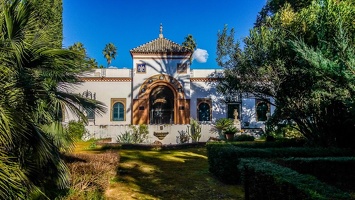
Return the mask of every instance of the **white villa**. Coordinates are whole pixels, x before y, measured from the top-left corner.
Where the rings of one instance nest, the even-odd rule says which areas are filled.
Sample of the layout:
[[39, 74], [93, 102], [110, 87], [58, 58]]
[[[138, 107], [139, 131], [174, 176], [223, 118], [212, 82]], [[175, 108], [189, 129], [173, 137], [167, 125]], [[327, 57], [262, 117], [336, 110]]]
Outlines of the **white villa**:
[[[111, 138], [114, 143], [118, 135], [129, 129], [129, 125], [149, 124], [149, 144], [158, 141], [164, 144], [179, 144], [179, 132], [187, 130], [191, 117], [202, 124], [202, 136], [200, 141], [207, 141], [211, 136], [216, 138], [217, 134], [210, 131], [214, 122], [220, 118], [234, 118], [235, 108], [239, 113], [238, 118], [241, 122], [241, 129], [263, 128], [267, 113], [273, 113], [274, 108], [261, 100], [251, 97], [242, 97], [242, 95], [236, 95], [232, 97], [225, 97], [217, 93], [215, 86], [216, 78], [208, 78], [212, 73], [221, 73], [221, 70], [211, 69], [190, 69], [190, 50], [164, 37], [161, 27], [159, 37], [151, 41], [130, 50], [132, 58], [132, 69], [122, 69], [112, 68], [98, 69], [81, 77], [83, 83], [73, 91], [84, 96], [98, 100], [106, 104], [108, 111], [102, 115], [96, 115], [92, 112], [87, 113], [89, 123], [86, 127], [91, 135], [86, 137], [103, 138]], [[73, 119], [70, 115], [67, 115], [65, 121]]]

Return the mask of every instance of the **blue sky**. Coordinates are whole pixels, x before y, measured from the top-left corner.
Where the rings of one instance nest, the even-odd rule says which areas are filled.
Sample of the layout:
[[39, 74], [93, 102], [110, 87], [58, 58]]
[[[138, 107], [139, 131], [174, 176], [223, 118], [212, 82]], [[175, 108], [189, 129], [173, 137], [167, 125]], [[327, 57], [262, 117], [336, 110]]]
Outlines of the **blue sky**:
[[63, 0], [63, 21], [64, 37], [63, 44], [65, 48], [76, 42], [83, 43], [89, 57], [95, 58], [99, 63], [107, 67], [107, 62], [103, 56], [102, 51], [107, 43], [113, 43], [118, 49], [118, 54], [110, 65], [120, 68], [132, 68], [132, 61], [129, 50], [154, 39], [158, 38], [160, 22], [163, 24], [163, 33], [164, 37], [180, 44], [188, 34], [192, 34], [197, 43], [197, 47], [207, 51], [209, 56], [205, 63], [200, 63], [195, 60], [191, 67], [201, 69], [218, 68], [216, 61], [216, 43], [218, 30], [222, 30], [226, 23], [229, 28], [234, 27], [236, 33], [235, 38], [241, 40], [248, 35], [249, 31], [252, 27], [258, 13], [267, 0], [211, 0], [207, 1], [195, 0], [86, 0]]

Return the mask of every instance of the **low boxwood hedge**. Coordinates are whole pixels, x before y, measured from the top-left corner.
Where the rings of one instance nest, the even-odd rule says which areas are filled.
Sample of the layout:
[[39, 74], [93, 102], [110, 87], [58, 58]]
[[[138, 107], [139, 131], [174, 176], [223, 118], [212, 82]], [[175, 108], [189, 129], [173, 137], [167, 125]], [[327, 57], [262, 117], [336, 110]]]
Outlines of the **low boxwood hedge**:
[[354, 192], [355, 192], [355, 173], [353, 172], [355, 168], [355, 157], [332, 157], [320, 158], [292, 158], [278, 159], [274, 161], [281, 165], [292, 169], [300, 173], [304, 174], [308, 174], [312, 175], [316, 177], [320, 180], [332, 185]]
[[235, 138], [235, 141], [254, 141], [255, 139], [255, 137], [251, 135], [243, 134], [239, 135], [238, 134]]
[[[305, 139], [297, 138], [279, 138], [274, 141], [269, 141], [267, 142], [263, 141], [247, 142], [235, 142], [232, 144], [239, 147], [254, 148], [274, 148], [293, 147], [302, 147], [305, 145], [306, 141]], [[238, 141], [238, 135], [237, 137], [237, 141]]]
[[350, 199], [350, 195], [347, 193], [321, 182], [311, 175], [303, 175], [289, 168], [283, 167], [277, 164], [268, 162], [261, 159], [241, 159], [239, 169], [242, 173], [243, 181], [245, 189], [245, 199], [266, 199], [270, 200], [289, 199], [310, 199], [314, 200], [323, 199], [321, 200], [330, 199]]
[[209, 167], [209, 171], [220, 180], [223, 182], [232, 184], [234, 183], [238, 183], [240, 180], [240, 175], [237, 167], [239, 163], [240, 159], [239, 159], [236, 151], [234, 146], [229, 144], [215, 143], [217, 144], [211, 145], [207, 144], [207, 151]]
[[236, 183], [240, 182], [240, 173], [237, 167], [241, 158], [278, 158], [301, 157], [314, 157], [345, 156], [349, 156], [353, 155], [353, 152], [349, 150], [338, 149], [310, 148], [242, 148], [234, 146], [229, 143], [207, 143], [207, 151], [209, 166], [209, 171], [217, 177], [220, 181], [227, 183]]

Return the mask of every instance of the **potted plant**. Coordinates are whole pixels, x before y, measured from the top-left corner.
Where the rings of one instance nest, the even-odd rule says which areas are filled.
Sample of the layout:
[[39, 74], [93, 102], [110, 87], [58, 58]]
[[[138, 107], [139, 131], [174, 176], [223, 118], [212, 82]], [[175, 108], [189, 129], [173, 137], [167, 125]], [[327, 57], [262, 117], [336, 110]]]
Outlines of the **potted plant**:
[[221, 118], [217, 120], [216, 119], [216, 123], [214, 127], [216, 129], [220, 139], [223, 139], [224, 136], [223, 131], [228, 128], [228, 127], [233, 126], [233, 120], [228, 118]]
[[226, 128], [223, 132], [224, 133], [227, 140], [232, 141], [233, 141], [235, 133], [237, 133], [239, 131], [234, 125], [230, 125], [230, 126]]

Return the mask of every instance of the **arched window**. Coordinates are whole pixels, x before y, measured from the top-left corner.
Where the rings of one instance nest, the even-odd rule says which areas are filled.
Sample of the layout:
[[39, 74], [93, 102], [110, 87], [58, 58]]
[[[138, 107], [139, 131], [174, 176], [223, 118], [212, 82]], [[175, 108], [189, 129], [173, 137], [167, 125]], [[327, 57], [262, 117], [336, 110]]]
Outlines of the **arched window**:
[[199, 104], [198, 109], [198, 121], [211, 121], [210, 110], [210, 105], [208, 104], [209, 103], [203, 102]]
[[95, 113], [94, 109], [88, 108], [87, 110], [86, 108], [87, 119], [92, 120], [96, 119], [95, 118]]
[[267, 115], [266, 115], [269, 110], [268, 104], [265, 102], [259, 102], [257, 105], [256, 109], [257, 117], [257, 121], [266, 121], [267, 119]]
[[[95, 120], [95, 109], [93, 108], [85, 108], [87, 119], [91, 121], [91, 120]], [[78, 94], [82, 97], [90, 99], [94, 99], [95, 101], [96, 97], [96, 93], [92, 93], [91, 91], [87, 90], [85, 91], [81, 94]]]
[[113, 107], [112, 116], [112, 120], [115, 121], [124, 121], [124, 104], [120, 102], [115, 102], [117, 103], [114, 103]]

